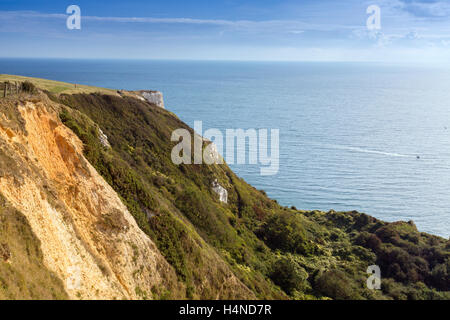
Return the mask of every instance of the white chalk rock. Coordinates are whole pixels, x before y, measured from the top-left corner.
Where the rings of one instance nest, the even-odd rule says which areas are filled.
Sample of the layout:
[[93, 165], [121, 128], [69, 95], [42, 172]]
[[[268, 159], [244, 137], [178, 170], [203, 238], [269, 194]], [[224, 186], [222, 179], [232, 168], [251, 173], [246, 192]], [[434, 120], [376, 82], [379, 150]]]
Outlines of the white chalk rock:
[[162, 93], [158, 91], [153, 91], [143, 90], [139, 92], [143, 98], [149, 102], [154, 104], [158, 106], [158, 107], [165, 108], [164, 106], [164, 102], [163, 95]]
[[228, 194], [227, 190], [218, 183], [217, 179], [215, 179], [212, 184], [212, 190], [218, 194], [219, 196], [219, 200], [224, 203], [227, 203], [228, 198]]
[[98, 130], [100, 143], [105, 147], [107, 148], [111, 148], [111, 146], [108, 140], [108, 138], [103, 132], [100, 128]]

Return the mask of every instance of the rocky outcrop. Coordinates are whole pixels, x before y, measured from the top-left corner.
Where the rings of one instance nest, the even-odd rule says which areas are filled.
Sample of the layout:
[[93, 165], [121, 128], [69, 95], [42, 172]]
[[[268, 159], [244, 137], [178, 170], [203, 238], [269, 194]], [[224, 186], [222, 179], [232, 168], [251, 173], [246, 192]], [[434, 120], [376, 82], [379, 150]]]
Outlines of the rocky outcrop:
[[227, 190], [218, 183], [217, 179], [215, 179], [212, 184], [212, 190], [219, 195], [219, 201], [226, 203], [228, 202], [228, 194]]
[[224, 160], [220, 153], [219, 152], [216, 144], [205, 138], [200, 136], [197, 134], [195, 134], [195, 138], [203, 139], [202, 140], [202, 142], [205, 146], [203, 153], [204, 160], [206, 164], [224, 164]]
[[147, 101], [158, 106], [158, 107], [165, 108], [164, 103], [163, 95], [160, 91], [142, 90], [138, 92], [140, 93], [140, 95]]
[[138, 99], [142, 101], [145, 101], [155, 105], [161, 108], [165, 108], [163, 95], [162, 92], [153, 90], [140, 90], [136, 91], [118, 90], [117, 93], [118, 94], [122, 97], [132, 97]]
[[108, 138], [100, 128], [99, 127], [98, 131], [100, 143], [105, 147], [107, 148], [111, 148], [111, 146], [108, 140]]

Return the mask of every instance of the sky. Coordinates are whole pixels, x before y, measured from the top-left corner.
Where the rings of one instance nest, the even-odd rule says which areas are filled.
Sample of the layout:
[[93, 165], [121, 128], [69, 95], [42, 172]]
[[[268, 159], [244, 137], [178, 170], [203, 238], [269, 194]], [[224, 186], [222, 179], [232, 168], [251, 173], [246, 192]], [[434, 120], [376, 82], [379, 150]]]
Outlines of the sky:
[[[0, 0], [0, 57], [51, 58], [134, 59], [252, 60], [287, 61], [368, 61], [434, 63], [450, 62], [450, 0], [219, 0], [151, 1], [129, 0], [125, 1], [85, 0], [58, 1], [36, 0]], [[70, 5], [77, 5], [81, 11], [81, 29], [67, 29], [66, 21], [70, 15], [65, 12]], [[373, 4], [380, 8], [380, 29], [369, 29], [367, 8]]]

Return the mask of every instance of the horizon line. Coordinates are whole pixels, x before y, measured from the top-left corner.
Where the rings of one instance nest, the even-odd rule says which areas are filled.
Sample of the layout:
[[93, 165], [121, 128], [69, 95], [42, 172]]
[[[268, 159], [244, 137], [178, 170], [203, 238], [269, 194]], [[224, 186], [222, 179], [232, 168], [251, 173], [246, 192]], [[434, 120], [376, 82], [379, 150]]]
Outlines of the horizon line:
[[183, 59], [177, 58], [133, 58], [111, 57], [24, 57], [0, 56], [0, 59], [37, 60], [89, 60], [96, 61], [100, 60], [111, 61], [147, 61], [188, 62], [265, 62], [288, 63], [296, 62], [301, 63], [362, 63], [385, 64], [393, 64], [406, 65], [411, 64], [434, 65], [438, 64], [443, 66], [450, 65], [450, 63], [446, 64], [441, 61], [394, 61], [372, 60], [296, 60], [256, 59], [193, 59], [187, 58]]

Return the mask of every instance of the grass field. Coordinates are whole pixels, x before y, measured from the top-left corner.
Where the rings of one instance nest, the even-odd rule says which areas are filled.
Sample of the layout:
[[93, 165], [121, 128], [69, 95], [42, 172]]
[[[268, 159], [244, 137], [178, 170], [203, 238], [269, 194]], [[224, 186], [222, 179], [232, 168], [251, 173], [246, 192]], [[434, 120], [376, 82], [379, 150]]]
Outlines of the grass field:
[[32, 82], [35, 86], [43, 90], [46, 90], [54, 94], [62, 94], [91, 93], [101, 93], [113, 95], [118, 95], [116, 90], [97, 87], [68, 83], [50, 80], [35, 78], [14, 75], [0, 74], [0, 82], [10, 81], [11, 82], [19, 82], [28, 81]]

